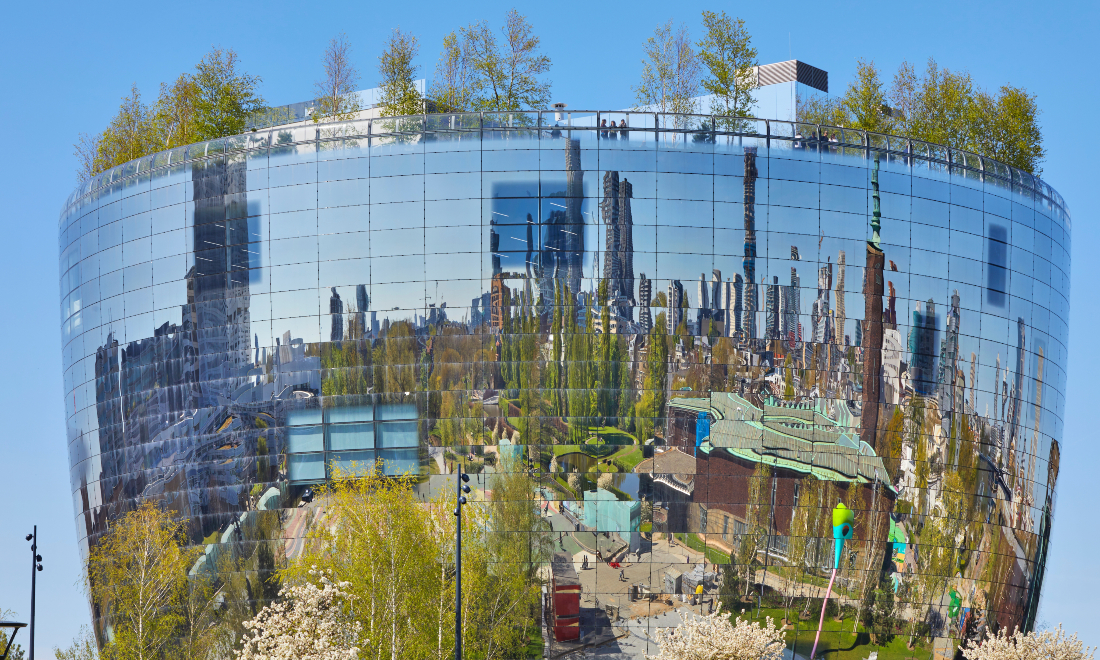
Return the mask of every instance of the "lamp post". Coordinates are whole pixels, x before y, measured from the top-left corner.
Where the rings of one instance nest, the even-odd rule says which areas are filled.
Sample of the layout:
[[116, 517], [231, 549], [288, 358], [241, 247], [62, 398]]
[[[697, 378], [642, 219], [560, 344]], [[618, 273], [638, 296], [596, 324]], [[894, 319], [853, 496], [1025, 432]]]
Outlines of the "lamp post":
[[457, 518], [456, 523], [456, 591], [455, 614], [456, 625], [455, 636], [455, 660], [462, 660], [461, 604], [462, 600], [461, 591], [461, 528], [462, 524], [461, 511], [467, 500], [464, 493], [470, 493], [470, 487], [467, 485], [470, 479], [468, 474], [462, 472], [461, 464], [456, 464], [456, 486], [457, 500], [454, 514]]
[[0, 656], [0, 660], [7, 660], [10, 651], [13, 645], [15, 636], [19, 628], [27, 627], [26, 623], [11, 621], [0, 621], [0, 629], [7, 628], [11, 628], [12, 631], [5, 648]]
[[26, 535], [26, 540], [31, 542], [32, 564], [32, 579], [30, 624], [29, 633], [30, 637], [29, 646], [29, 660], [34, 660], [35, 605], [36, 583], [36, 574], [43, 570], [42, 561], [42, 556], [37, 553], [37, 526], [35, 525], [31, 534]]

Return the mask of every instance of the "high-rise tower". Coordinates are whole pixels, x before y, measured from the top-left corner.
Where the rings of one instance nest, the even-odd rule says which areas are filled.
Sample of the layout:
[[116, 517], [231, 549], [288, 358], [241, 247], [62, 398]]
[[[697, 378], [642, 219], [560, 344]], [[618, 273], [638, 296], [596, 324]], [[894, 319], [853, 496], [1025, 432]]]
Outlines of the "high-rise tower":
[[634, 290], [632, 220], [630, 201], [632, 194], [632, 185], [624, 178], [620, 183], [618, 171], [607, 171], [603, 178], [603, 198], [600, 204], [601, 216], [606, 228], [606, 235], [603, 276], [608, 282], [608, 290], [609, 302], [615, 314], [625, 319], [633, 319]]

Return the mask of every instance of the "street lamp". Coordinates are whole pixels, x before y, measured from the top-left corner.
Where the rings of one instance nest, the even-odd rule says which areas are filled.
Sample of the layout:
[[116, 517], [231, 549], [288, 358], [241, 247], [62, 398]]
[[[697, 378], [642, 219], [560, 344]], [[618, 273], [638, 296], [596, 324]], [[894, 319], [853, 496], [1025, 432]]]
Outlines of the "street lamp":
[[462, 507], [468, 502], [464, 494], [470, 493], [469, 483], [470, 479], [469, 475], [461, 471], [461, 464], [458, 464], [456, 473], [457, 501], [454, 513], [457, 519], [456, 526], [456, 594], [455, 615], [456, 619], [455, 642], [455, 660], [462, 660], [461, 637], [461, 532], [462, 521], [461, 514]]
[[15, 635], [19, 629], [27, 626], [26, 623], [10, 621], [4, 621], [0, 620], [0, 629], [7, 628], [11, 628], [12, 630], [5, 649], [0, 657], [0, 660], [7, 660], [10, 651], [14, 642]]
[[29, 660], [34, 660], [35, 605], [36, 583], [36, 574], [43, 570], [42, 561], [42, 556], [37, 553], [37, 526], [34, 526], [32, 534], [26, 535], [25, 539], [31, 542], [32, 562], [32, 580], [31, 603], [30, 625], [29, 632], [30, 636], [29, 647]]

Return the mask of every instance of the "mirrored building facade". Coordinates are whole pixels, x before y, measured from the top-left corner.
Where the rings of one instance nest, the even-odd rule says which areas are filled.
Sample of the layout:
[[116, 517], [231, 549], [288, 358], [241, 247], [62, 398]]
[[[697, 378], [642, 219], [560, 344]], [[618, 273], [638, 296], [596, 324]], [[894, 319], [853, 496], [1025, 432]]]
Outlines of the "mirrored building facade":
[[[835, 612], [870, 645], [910, 644], [915, 657], [952, 657], [959, 644], [991, 628], [1034, 624], [1054, 509], [1066, 384], [1070, 217], [1060, 194], [1026, 173], [977, 156], [893, 137], [783, 122], [621, 113], [555, 118], [554, 113], [433, 115], [257, 132], [156, 154], [104, 173], [73, 193], [62, 212], [59, 233], [65, 396], [72, 493], [83, 553], [106, 531], [111, 520], [152, 497], [186, 521], [188, 541], [206, 548], [192, 572], [227, 565], [249, 584], [238, 596], [259, 604], [275, 595], [274, 572], [294, 557], [313, 519], [302, 494], [341, 471], [380, 461], [388, 474], [412, 474], [423, 497], [453, 488], [455, 464], [461, 460], [484, 492], [501, 469], [527, 472], [542, 526], [518, 532], [549, 537], [555, 553], [540, 558], [546, 598], [531, 614], [551, 655], [584, 649], [613, 658], [653, 655], [652, 630], [680, 621], [700, 583], [705, 610], [720, 596], [729, 607], [786, 618], [789, 645], [808, 658], [826, 581], [836, 567]], [[829, 511], [840, 501], [856, 512], [855, 535], [835, 567]], [[825, 647], [848, 646], [853, 636], [826, 632]]]

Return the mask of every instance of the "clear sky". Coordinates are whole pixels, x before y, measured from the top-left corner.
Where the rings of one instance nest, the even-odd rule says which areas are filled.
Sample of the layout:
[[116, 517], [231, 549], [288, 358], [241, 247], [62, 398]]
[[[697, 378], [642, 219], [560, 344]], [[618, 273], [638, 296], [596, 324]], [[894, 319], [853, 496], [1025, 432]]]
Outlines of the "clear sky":
[[[377, 83], [377, 56], [390, 29], [399, 26], [420, 36], [422, 75], [431, 75], [444, 34], [481, 18], [499, 27], [510, 4], [494, 2], [248, 3], [193, 1], [187, 2], [14, 2], [4, 5], [0, 41], [0, 119], [7, 156], [0, 159], [0, 212], [3, 234], [0, 340], [4, 373], [0, 378], [0, 609], [11, 608], [23, 619], [29, 616], [29, 548], [23, 537], [37, 523], [46, 570], [39, 574], [37, 652], [48, 658], [54, 645], [66, 645], [90, 616], [79, 582], [80, 570], [64, 439], [56, 234], [59, 210], [75, 182], [72, 145], [79, 133], [101, 131], [133, 82], [150, 98], [160, 84], [189, 69], [215, 44], [236, 49], [246, 71], [263, 76], [262, 93], [272, 105], [310, 99], [326, 42], [341, 30], [348, 34], [366, 88]], [[890, 73], [906, 58], [921, 67], [929, 55], [951, 69], [968, 69], [979, 84], [992, 89], [1009, 82], [1038, 94], [1048, 154], [1042, 176], [1066, 198], [1074, 218], [1069, 385], [1053, 544], [1039, 620], [1053, 627], [1060, 621], [1094, 645], [1100, 645], [1096, 618], [1100, 572], [1090, 563], [1100, 542], [1095, 488], [1100, 456], [1092, 442], [1097, 416], [1089, 379], [1100, 371], [1094, 333], [1099, 320], [1094, 285], [1100, 273], [1098, 217], [1097, 154], [1100, 136], [1089, 119], [1100, 106], [1097, 81], [1100, 2], [1086, 2], [755, 3], [633, 2], [524, 4], [552, 63], [553, 98], [574, 108], [615, 109], [632, 105], [631, 86], [639, 79], [643, 43], [658, 23], [672, 18], [699, 34], [701, 9], [723, 9], [746, 20], [763, 63], [797, 58], [828, 71], [831, 91], [841, 92], [853, 75], [857, 58], [868, 58]]]

